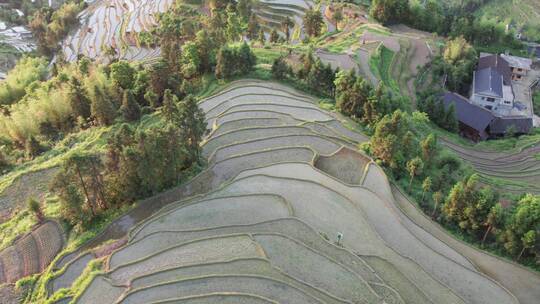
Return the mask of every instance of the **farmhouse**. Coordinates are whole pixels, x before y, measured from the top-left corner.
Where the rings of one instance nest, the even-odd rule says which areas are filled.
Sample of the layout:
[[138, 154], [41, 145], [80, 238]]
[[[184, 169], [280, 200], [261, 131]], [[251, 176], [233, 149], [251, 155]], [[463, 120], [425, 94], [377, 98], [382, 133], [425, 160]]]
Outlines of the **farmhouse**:
[[443, 95], [443, 100], [444, 106], [448, 109], [453, 103], [456, 113], [456, 117], [459, 123], [459, 127], [460, 135], [475, 141], [485, 140], [489, 138], [494, 138], [503, 136], [510, 132], [514, 134], [525, 134], [529, 133], [533, 126], [533, 122], [532, 117], [518, 116], [498, 116], [484, 107], [472, 103], [464, 97], [456, 93], [448, 92]]

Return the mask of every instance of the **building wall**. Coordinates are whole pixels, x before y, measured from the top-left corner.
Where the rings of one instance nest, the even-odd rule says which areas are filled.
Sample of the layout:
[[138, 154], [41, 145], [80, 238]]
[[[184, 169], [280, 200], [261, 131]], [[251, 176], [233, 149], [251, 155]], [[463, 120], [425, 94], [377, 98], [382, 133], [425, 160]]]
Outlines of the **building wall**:
[[[474, 94], [471, 98], [471, 100], [473, 103], [488, 109], [492, 111], [495, 107], [499, 107], [499, 105], [503, 103], [503, 99], [501, 98], [495, 98], [491, 96], [487, 96], [478, 94]], [[489, 100], [494, 100], [492, 101]]]

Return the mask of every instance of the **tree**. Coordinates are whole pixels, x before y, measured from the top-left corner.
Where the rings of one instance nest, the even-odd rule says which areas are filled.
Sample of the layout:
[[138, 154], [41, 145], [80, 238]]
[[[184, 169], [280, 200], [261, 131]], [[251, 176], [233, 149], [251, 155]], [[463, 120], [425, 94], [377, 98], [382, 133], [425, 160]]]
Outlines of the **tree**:
[[41, 153], [43, 149], [42, 148], [41, 144], [33, 135], [29, 135], [31, 136], [26, 140], [25, 145], [25, 150], [26, 156], [28, 159], [32, 159]]
[[81, 117], [85, 120], [89, 118], [91, 114], [90, 107], [90, 101], [87, 95], [86, 91], [80, 82], [76, 77], [71, 77], [68, 83], [67, 94], [67, 98], [69, 99], [70, 103], [73, 113], [73, 118]]
[[525, 233], [521, 239], [523, 248], [522, 249], [519, 254], [516, 260], [520, 260], [522, 256], [526, 249], [530, 249], [535, 247], [536, 239], [536, 231], [534, 230], [530, 230]]
[[303, 18], [303, 23], [304, 29], [306, 33], [309, 37], [315, 37], [319, 36], [321, 32], [322, 26], [324, 22], [321, 11], [320, 10], [314, 9], [309, 9], [311, 10], [307, 10]]
[[471, 80], [472, 72], [477, 59], [477, 55], [475, 49], [468, 43], [466, 39], [460, 36], [456, 38], [448, 40], [445, 46], [442, 57], [442, 61], [439, 65], [438, 63], [441, 59], [434, 58], [434, 71], [440, 75], [445, 76], [447, 80], [446, 85], [450, 91], [465, 93]]
[[136, 73], [135, 69], [131, 66], [129, 62], [122, 60], [110, 65], [110, 76], [112, 80], [116, 85], [125, 90], [128, 89], [133, 89]]
[[30, 212], [37, 218], [38, 222], [39, 223], [43, 222], [44, 218], [44, 215], [40, 205], [38, 201], [33, 198], [29, 198], [27, 201], [27, 207]]
[[266, 38], [264, 30], [261, 28], [259, 31], [258, 36], [258, 40], [261, 46], [264, 46], [266, 42]]
[[65, 218], [73, 224], [80, 222], [87, 223], [91, 221], [99, 212], [108, 208], [107, 201], [105, 195], [105, 190], [102, 173], [103, 169], [103, 165], [99, 156], [87, 153], [74, 153], [63, 162], [59, 171], [53, 180], [51, 187], [51, 191], [59, 197], [62, 205], [62, 211]]
[[171, 124], [176, 125], [179, 123], [179, 117], [177, 103], [178, 105], [178, 97], [172, 93], [171, 89], [167, 89], [164, 94], [163, 102], [162, 113], [166, 121]]
[[422, 192], [421, 203], [422, 201], [423, 203], [425, 194], [431, 191], [432, 184], [432, 180], [429, 176], [425, 178], [422, 184]]
[[286, 41], [289, 42], [290, 40], [290, 28], [291, 28], [295, 25], [293, 21], [291, 20], [289, 16], [288, 15], [284, 21], [283, 20], [282, 26], [282, 30], [285, 34], [286, 38]]
[[443, 210], [447, 220], [456, 224], [463, 230], [474, 236], [479, 236], [478, 234], [481, 228], [485, 223], [489, 213], [492, 208], [498, 201], [498, 195], [492, 191], [490, 187], [477, 187], [477, 175], [474, 174], [455, 184], [449, 194], [446, 200]]
[[252, 7], [253, 5], [251, 0], [238, 0], [237, 5], [237, 10], [239, 15], [244, 23], [248, 22], [248, 20], [252, 14]]
[[336, 31], [339, 30], [339, 24], [343, 19], [342, 9], [338, 9], [337, 8], [332, 17], [332, 19], [334, 22], [335, 28], [336, 26]]
[[238, 49], [235, 49], [235, 56], [237, 53], [237, 62], [239, 63], [239, 67], [240, 67], [238, 71], [239, 74], [245, 74], [251, 71], [252, 70], [256, 63], [256, 57], [255, 55], [249, 46], [245, 41]]
[[435, 156], [437, 152], [437, 139], [435, 134], [431, 133], [423, 140], [422, 140], [420, 144], [423, 158], [425, 163], [428, 165], [432, 164], [434, 160]]
[[114, 107], [109, 99], [102, 90], [96, 84], [93, 90], [93, 94], [91, 102], [91, 114], [99, 125], [104, 126], [110, 125], [114, 121], [115, 115], [115, 111]]
[[506, 250], [511, 254], [518, 254], [519, 259], [528, 249], [536, 250], [537, 255], [538, 246], [531, 245], [533, 234], [529, 231], [536, 231], [539, 229], [540, 217], [540, 196], [536, 196], [531, 194], [527, 194], [518, 202], [506, 226], [505, 230], [501, 237], [501, 239]]
[[288, 75], [292, 74], [292, 69], [285, 61], [284, 57], [280, 56], [273, 61], [271, 72], [272, 70], [272, 76], [278, 80], [282, 80], [286, 79]]
[[178, 126], [191, 154], [193, 154], [195, 158], [193, 159], [198, 159], [200, 147], [199, 145], [203, 137], [206, 133], [207, 129], [206, 130], [207, 125], [204, 112], [199, 108], [196, 99], [191, 95], [189, 95], [181, 101], [178, 106], [179, 124]]
[[440, 203], [443, 199], [443, 195], [442, 192], [438, 191], [433, 194], [434, 206], [431, 217], [434, 217], [437, 211], [438, 207]]
[[130, 122], [139, 120], [141, 115], [140, 107], [138, 103], [136, 101], [133, 95], [130, 90], [125, 90], [123, 95], [122, 104], [120, 109], [125, 120]]
[[234, 49], [227, 46], [223, 46], [219, 51], [217, 57], [217, 63], [216, 67], [215, 74], [218, 79], [227, 79], [233, 76], [235, 71], [234, 64], [239, 62], [235, 62]]
[[495, 204], [490, 210], [486, 220], [484, 224], [486, 226], [486, 230], [482, 239], [482, 246], [483, 246], [488, 236], [492, 231], [497, 229], [503, 224], [504, 216], [504, 210], [500, 203]]
[[409, 130], [409, 123], [403, 112], [397, 109], [393, 114], [384, 116], [376, 125], [374, 134], [371, 139], [372, 154], [385, 165], [386, 165], [393, 169], [401, 168], [405, 167], [403, 163], [405, 159], [402, 142], [407, 130]]
[[373, 18], [384, 25], [398, 23], [407, 20], [409, 15], [409, 0], [373, 0], [371, 4], [369, 15]]
[[276, 29], [275, 28], [271, 31], [270, 38], [270, 42], [273, 43], [277, 43], [279, 39], [279, 36]]
[[226, 9], [227, 20], [226, 31], [227, 40], [230, 41], [234, 42], [238, 40], [242, 31], [240, 21], [235, 10], [232, 4], [229, 4]]
[[410, 179], [409, 186], [409, 190], [410, 192], [411, 188], [414, 177], [418, 176], [422, 171], [423, 167], [423, 161], [419, 158], [417, 157], [412, 159], [407, 162], [407, 170], [409, 173]]
[[255, 14], [252, 14], [249, 20], [246, 35], [248, 39], [250, 39], [252, 41], [256, 40], [259, 36], [260, 32], [260, 28], [259, 23]]

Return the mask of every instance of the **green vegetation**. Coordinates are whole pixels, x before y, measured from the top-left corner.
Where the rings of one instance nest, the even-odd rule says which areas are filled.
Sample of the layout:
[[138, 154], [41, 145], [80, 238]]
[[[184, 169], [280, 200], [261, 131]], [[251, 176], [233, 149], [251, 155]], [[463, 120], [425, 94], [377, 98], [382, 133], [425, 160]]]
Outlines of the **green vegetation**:
[[27, 91], [31, 90], [30, 84], [36, 81], [43, 80], [47, 73], [47, 61], [43, 58], [39, 58], [23, 57], [18, 63], [15, 68], [9, 72], [6, 79], [0, 83], [0, 105], [10, 105], [20, 100], [25, 95]]
[[65, 2], [59, 9], [55, 10], [49, 7], [44, 7], [34, 13], [27, 23], [38, 41], [38, 51], [45, 55], [52, 55], [55, 50], [57, 50], [59, 43], [67, 34], [73, 25], [77, 24], [77, 16], [85, 6], [85, 2], [80, 0], [71, 0]]
[[522, 34], [528, 39], [533, 41], [540, 42], [540, 4], [534, 0], [516, 0], [512, 1], [496, 0], [488, 1], [476, 11], [475, 16], [494, 19], [504, 24], [511, 24], [513, 28], [522, 30]]
[[533, 111], [536, 115], [540, 115], [540, 89], [537, 89], [533, 91], [533, 98], [532, 96], [533, 102]]
[[371, 69], [376, 76], [390, 89], [397, 94], [400, 94], [400, 89], [395, 78], [391, 74], [392, 65], [396, 54], [391, 50], [387, 48], [382, 44], [380, 44], [376, 51], [370, 58], [369, 64]]

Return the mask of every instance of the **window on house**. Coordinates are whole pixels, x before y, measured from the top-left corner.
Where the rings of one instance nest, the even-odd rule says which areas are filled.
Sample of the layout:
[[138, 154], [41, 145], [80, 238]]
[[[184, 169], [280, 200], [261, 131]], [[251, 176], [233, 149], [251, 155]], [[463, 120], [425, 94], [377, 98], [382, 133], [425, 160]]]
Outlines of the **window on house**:
[[492, 106], [488, 105], [486, 105], [485, 108], [489, 110], [492, 110]]
[[493, 102], [496, 100], [494, 98], [488, 97], [487, 100], [489, 102]]
[[511, 104], [511, 101], [504, 101], [505, 104]]
[[521, 68], [516, 69], [519, 71], [517, 72], [522, 72], [524, 70]]

